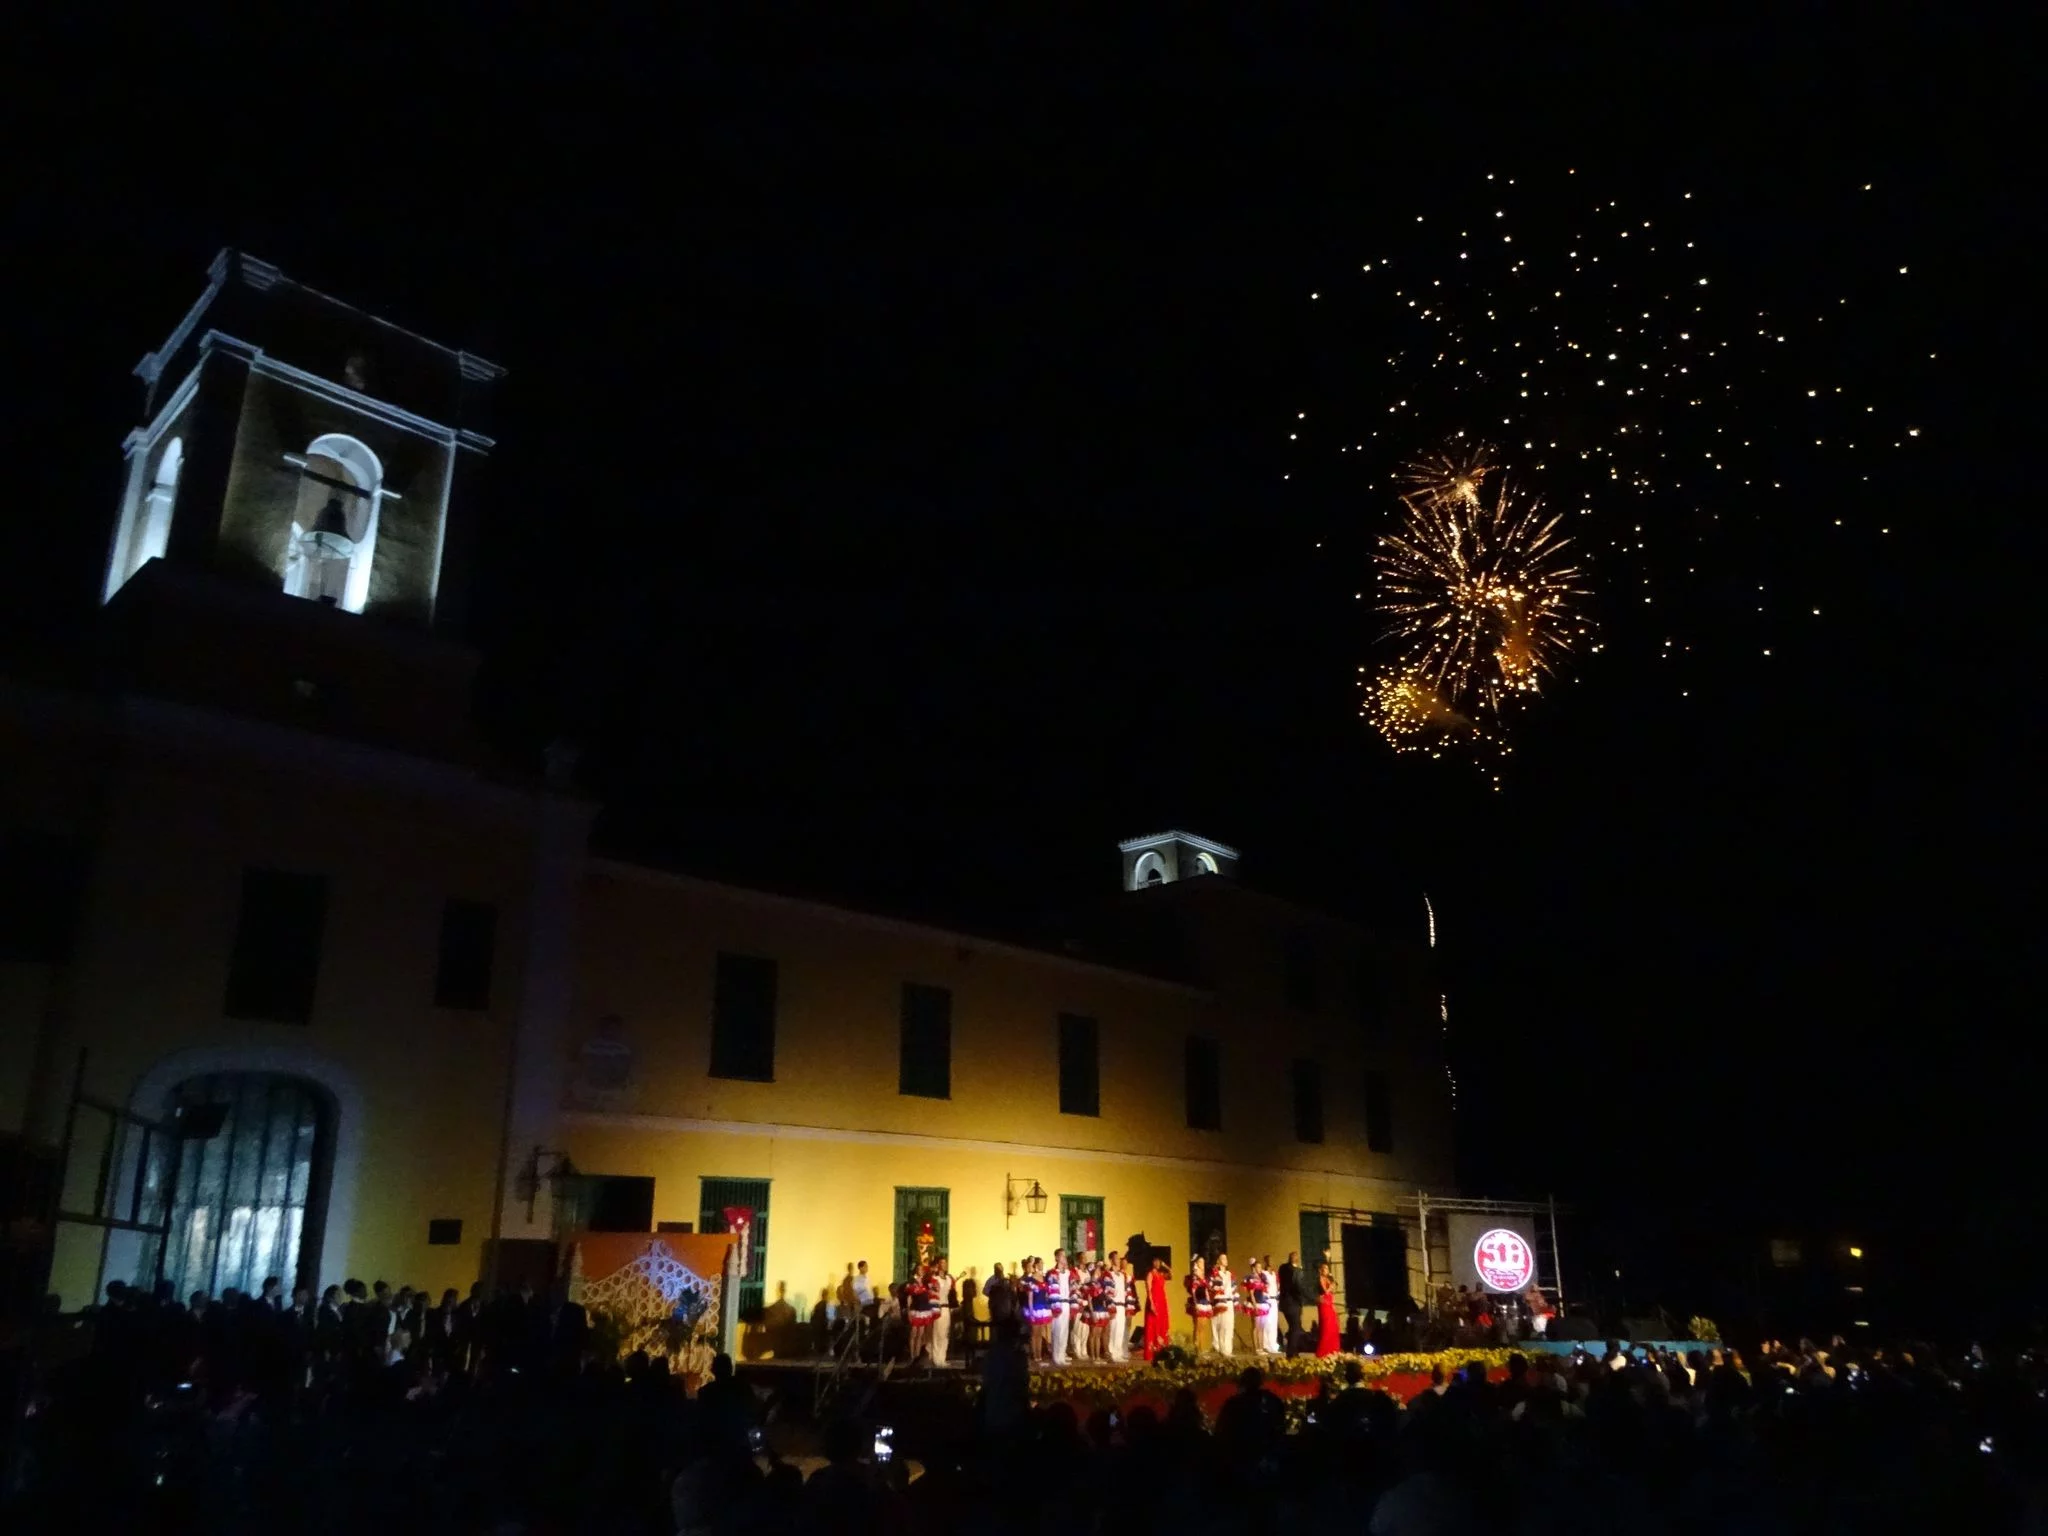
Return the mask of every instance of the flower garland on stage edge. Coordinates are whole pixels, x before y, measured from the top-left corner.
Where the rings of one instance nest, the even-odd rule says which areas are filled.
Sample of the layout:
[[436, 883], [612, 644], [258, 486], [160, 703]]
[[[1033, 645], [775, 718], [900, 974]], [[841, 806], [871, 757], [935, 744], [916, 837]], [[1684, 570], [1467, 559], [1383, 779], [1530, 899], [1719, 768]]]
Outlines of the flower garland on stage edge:
[[1031, 1371], [1028, 1391], [1033, 1402], [1063, 1401], [1113, 1408], [1135, 1399], [1154, 1397], [1169, 1399], [1183, 1387], [1199, 1395], [1209, 1389], [1233, 1385], [1244, 1368], [1255, 1365], [1264, 1372], [1268, 1386], [1309, 1385], [1327, 1377], [1339, 1389], [1345, 1384], [1345, 1368], [1354, 1362], [1362, 1367], [1365, 1386], [1400, 1375], [1427, 1378], [1433, 1367], [1442, 1366], [1447, 1373], [1475, 1364], [1491, 1373], [1505, 1369], [1511, 1350], [1454, 1349], [1434, 1352], [1362, 1356], [1347, 1354], [1266, 1358], [1239, 1356], [1223, 1359], [1209, 1355], [1189, 1365], [1135, 1364], [1123, 1367], [1078, 1367]]

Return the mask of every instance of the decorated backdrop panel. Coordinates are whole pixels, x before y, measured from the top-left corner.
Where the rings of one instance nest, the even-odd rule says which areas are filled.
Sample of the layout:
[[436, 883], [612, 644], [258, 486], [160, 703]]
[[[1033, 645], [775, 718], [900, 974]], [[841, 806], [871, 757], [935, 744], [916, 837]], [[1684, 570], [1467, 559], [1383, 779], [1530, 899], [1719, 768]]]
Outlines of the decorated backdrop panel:
[[615, 1233], [583, 1232], [564, 1240], [564, 1266], [568, 1275], [570, 1299], [584, 1305], [596, 1336], [616, 1339], [621, 1357], [638, 1349], [669, 1358], [672, 1366], [694, 1381], [708, 1375], [711, 1359], [721, 1350], [728, 1254], [738, 1239], [729, 1234]]
[[1535, 1226], [1530, 1217], [1453, 1212], [1447, 1222], [1454, 1283], [1498, 1293], [1517, 1293], [1537, 1279], [1535, 1263]]

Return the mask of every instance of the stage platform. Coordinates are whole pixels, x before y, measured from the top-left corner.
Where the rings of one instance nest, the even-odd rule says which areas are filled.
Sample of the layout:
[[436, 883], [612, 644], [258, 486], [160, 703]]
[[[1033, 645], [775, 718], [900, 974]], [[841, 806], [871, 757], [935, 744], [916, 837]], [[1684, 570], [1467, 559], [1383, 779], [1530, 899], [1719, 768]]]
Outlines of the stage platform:
[[[1504, 1347], [1527, 1354], [1540, 1353], [1567, 1356], [1581, 1350], [1593, 1358], [1603, 1359], [1607, 1352], [1607, 1340], [1578, 1341], [1529, 1339]], [[1624, 1341], [1624, 1348], [1630, 1351], [1662, 1350], [1685, 1354], [1695, 1351], [1703, 1352], [1722, 1347], [1719, 1341], [1645, 1339]]]

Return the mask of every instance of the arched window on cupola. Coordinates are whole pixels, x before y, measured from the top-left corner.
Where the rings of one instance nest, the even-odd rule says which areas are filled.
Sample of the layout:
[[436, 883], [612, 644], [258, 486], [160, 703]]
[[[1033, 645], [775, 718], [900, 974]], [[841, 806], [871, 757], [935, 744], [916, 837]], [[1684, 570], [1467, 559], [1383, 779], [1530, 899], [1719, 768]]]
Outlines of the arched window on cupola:
[[162, 557], [166, 551], [171, 520], [182, 463], [182, 439], [174, 436], [160, 453], [145, 502], [131, 567], [136, 570], [149, 559]]
[[382, 489], [383, 469], [377, 455], [358, 439], [340, 434], [327, 434], [314, 439], [303, 455], [289, 458], [300, 468], [300, 478], [285, 559], [284, 590], [289, 594], [360, 613], [367, 601], [381, 502], [392, 495]]

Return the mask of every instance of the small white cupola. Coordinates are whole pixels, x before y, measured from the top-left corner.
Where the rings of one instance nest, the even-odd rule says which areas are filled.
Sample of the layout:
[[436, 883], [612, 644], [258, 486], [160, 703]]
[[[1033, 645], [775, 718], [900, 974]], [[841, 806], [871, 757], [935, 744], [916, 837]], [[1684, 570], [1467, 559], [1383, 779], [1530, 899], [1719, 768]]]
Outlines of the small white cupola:
[[1234, 848], [1182, 831], [1177, 830], [1123, 841], [1119, 846], [1123, 859], [1124, 890], [1133, 891], [1202, 875], [1233, 874], [1240, 855]]

